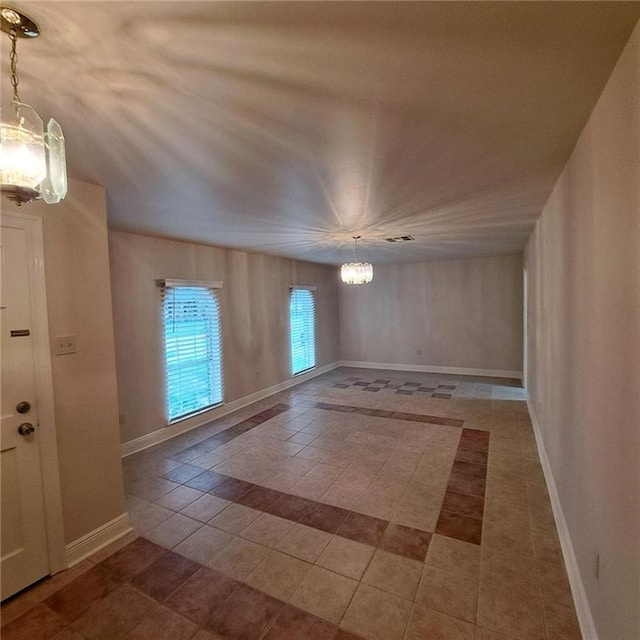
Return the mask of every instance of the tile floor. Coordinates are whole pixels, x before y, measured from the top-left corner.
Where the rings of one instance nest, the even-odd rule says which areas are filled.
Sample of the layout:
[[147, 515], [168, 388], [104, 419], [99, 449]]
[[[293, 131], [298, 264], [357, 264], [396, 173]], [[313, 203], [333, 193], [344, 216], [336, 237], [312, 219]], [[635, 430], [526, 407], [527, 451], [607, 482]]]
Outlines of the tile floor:
[[[240, 640], [579, 640], [580, 635], [551, 509], [522, 390], [509, 381], [427, 374], [338, 369], [172, 440], [123, 460], [130, 515], [136, 531], [90, 558], [10, 600], [2, 606], [2, 639]], [[383, 393], [364, 393], [361, 382], [385, 388]], [[422, 388], [446, 390], [398, 394], [393, 391]]]

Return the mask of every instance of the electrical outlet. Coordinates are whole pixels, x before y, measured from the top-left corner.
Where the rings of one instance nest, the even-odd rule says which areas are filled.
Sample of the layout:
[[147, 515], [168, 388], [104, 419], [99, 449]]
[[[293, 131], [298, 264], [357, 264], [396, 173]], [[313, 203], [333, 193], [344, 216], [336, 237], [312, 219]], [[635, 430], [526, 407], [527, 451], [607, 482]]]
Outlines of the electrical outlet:
[[62, 337], [57, 337], [53, 339], [53, 355], [63, 355], [72, 354], [76, 353], [76, 336], [64, 336]]
[[119, 413], [119, 425], [121, 426], [125, 426], [126, 424], [126, 417], [125, 413]]
[[421, 350], [420, 348], [416, 350], [416, 354], [419, 356], [422, 356], [422, 348]]

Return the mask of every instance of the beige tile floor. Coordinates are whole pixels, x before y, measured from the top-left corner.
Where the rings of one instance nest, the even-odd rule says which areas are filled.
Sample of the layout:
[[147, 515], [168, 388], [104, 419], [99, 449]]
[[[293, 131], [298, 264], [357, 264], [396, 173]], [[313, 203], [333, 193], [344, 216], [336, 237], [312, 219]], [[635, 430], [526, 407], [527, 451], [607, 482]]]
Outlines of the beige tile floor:
[[[522, 389], [507, 381], [428, 374], [349, 369], [339, 369], [124, 460], [125, 483], [131, 519], [138, 535], [344, 629], [344, 638], [380, 639], [573, 640], [580, 638], [569, 585]], [[207, 470], [303, 499], [335, 507], [336, 528], [288, 513], [273, 513], [198, 489], [198, 476]], [[449, 481], [460, 462], [463, 430], [490, 433], [484, 497], [464, 495], [458, 513], [471, 509], [460, 521], [475, 525], [469, 529], [444, 529], [439, 516], [452, 499]], [[346, 511], [381, 519], [388, 535], [394, 525], [411, 535], [409, 540], [392, 545], [375, 537], [339, 535]], [[405, 395], [386, 388], [374, 393], [347, 382], [348, 388], [333, 387], [350, 379], [453, 386], [449, 398], [436, 398], [421, 392]], [[211, 451], [194, 446], [280, 402], [290, 407]], [[391, 412], [426, 415], [463, 421], [459, 427], [392, 417]], [[387, 417], [317, 408], [314, 402], [388, 411]], [[190, 637], [215, 637], [192, 625]], [[285, 638], [273, 631], [263, 637]], [[20, 610], [14, 602], [5, 611]], [[473, 471], [479, 465], [462, 462]]]

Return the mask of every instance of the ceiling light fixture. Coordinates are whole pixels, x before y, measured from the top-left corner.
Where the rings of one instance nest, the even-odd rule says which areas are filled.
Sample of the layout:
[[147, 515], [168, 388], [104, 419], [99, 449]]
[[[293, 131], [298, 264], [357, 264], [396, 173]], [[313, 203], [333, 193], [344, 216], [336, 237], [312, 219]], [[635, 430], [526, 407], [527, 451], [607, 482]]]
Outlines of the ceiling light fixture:
[[357, 243], [361, 236], [359, 235], [354, 235], [354, 262], [342, 264], [341, 271], [341, 279], [344, 284], [366, 284], [371, 282], [373, 278], [373, 268], [372, 264], [368, 263], [359, 262], [357, 254]]
[[18, 90], [17, 55], [17, 38], [36, 38], [39, 34], [38, 25], [27, 16], [9, 7], [0, 6], [0, 22], [2, 31], [8, 34], [11, 43], [10, 64], [13, 100], [0, 108], [0, 188], [3, 194], [19, 205], [41, 198], [48, 204], [59, 203], [67, 194], [67, 182], [64, 137], [60, 126], [53, 118], [49, 120], [45, 131], [41, 119], [33, 108], [21, 101]]

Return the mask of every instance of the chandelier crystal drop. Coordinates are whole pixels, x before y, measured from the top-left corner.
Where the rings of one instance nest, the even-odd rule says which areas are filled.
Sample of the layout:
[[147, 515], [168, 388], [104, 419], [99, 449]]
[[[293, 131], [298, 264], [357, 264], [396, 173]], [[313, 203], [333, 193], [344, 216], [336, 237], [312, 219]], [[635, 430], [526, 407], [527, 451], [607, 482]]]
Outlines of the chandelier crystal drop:
[[39, 36], [39, 29], [35, 22], [25, 15], [3, 5], [0, 9], [0, 24], [3, 32], [7, 33], [11, 42], [10, 64], [13, 99], [0, 109], [0, 188], [3, 194], [19, 205], [41, 198], [48, 204], [59, 203], [67, 194], [67, 180], [64, 137], [60, 125], [52, 118], [44, 128], [43, 122], [34, 109], [21, 101], [18, 91], [17, 54], [17, 37], [32, 38]]
[[361, 236], [353, 236], [354, 242], [354, 255], [355, 261], [353, 262], [342, 264], [340, 273], [342, 282], [346, 284], [366, 284], [371, 282], [373, 278], [373, 268], [372, 264], [368, 263], [359, 262], [357, 255], [357, 242]]

